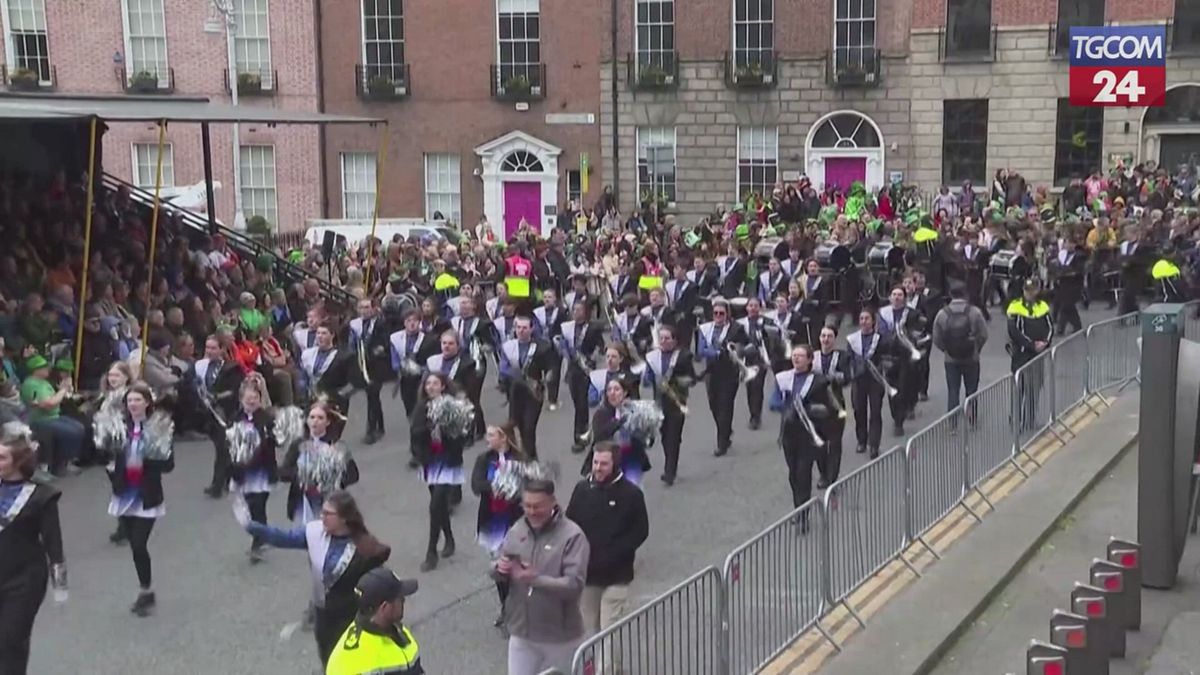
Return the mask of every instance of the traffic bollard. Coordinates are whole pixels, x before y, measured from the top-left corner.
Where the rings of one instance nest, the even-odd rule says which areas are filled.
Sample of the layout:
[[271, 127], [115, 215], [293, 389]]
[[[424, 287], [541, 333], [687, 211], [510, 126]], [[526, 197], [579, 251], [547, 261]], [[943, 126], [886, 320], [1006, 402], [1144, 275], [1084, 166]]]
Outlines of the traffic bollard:
[[1067, 651], [1065, 664], [1068, 671], [1075, 673], [1084, 673], [1088, 675], [1109, 675], [1108, 655], [1102, 646], [1089, 639], [1088, 631], [1089, 621], [1087, 617], [1055, 609], [1050, 620], [1050, 643]]
[[1108, 613], [1109, 593], [1101, 588], [1077, 582], [1071, 594], [1071, 612], [1085, 616], [1089, 619], [1089, 637], [1099, 646], [1101, 651], [1110, 656], [1123, 656], [1125, 652], [1125, 630], [1113, 622]]
[[1067, 661], [1067, 649], [1036, 640], [1032, 640], [1027, 650], [1026, 656], [1027, 664], [1026, 675], [1088, 675], [1085, 673], [1078, 673], [1068, 670]]
[[1134, 595], [1134, 599], [1130, 602], [1128, 622], [1126, 628], [1130, 630], [1139, 630], [1141, 621], [1141, 592], [1142, 586], [1140, 546], [1136, 543], [1111, 537], [1107, 549], [1107, 559], [1126, 568], [1125, 584], [1127, 591]]
[[1132, 586], [1127, 581], [1128, 569], [1119, 564], [1104, 560], [1094, 559], [1090, 568], [1089, 583], [1110, 593], [1108, 609], [1111, 620], [1123, 630], [1133, 629], [1134, 608], [1140, 601], [1140, 587]]

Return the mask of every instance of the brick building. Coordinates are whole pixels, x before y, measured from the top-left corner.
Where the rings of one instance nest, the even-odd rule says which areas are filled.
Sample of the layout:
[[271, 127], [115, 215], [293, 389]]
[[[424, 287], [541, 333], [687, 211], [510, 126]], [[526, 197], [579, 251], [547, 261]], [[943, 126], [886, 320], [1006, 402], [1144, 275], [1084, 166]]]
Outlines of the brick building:
[[[0, 21], [9, 91], [26, 86], [53, 90], [62, 95], [199, 97], [217, 101], [230, 101], [228, 82], [239, 83], [238, 75], [228, 77], [226, 33], [205, 33], [208, 2], [193, 0], [0, 0]], [[234, 42], [236, 67], [241, 83], [240, 105], [277, 107], [293, 110], [318, 110], [318, 92], [313, 11], [310, 0], [234, 0], [238, 27]], [[270, 128], [242, 125], [240, 132], [243, 208], [246, 218], [259, 214], [281, 229], [297, 229], [320, 208], [319, 131], [310, 127]], [[154, 125], [118, 123], [106, 132], [103, 147], [104, 170], [135, 184], [152, 187], [155, 177], [157, 129]], [[204, 181], [199, 125], [179, 125], [168, 128], [163, 172], [165, 185], [186, 186]], [[232, 127], [227, 124], [211, 128], [214, 179], [223, 186], [217, 192], [217, 217], [228, 224], [234, 222]]]

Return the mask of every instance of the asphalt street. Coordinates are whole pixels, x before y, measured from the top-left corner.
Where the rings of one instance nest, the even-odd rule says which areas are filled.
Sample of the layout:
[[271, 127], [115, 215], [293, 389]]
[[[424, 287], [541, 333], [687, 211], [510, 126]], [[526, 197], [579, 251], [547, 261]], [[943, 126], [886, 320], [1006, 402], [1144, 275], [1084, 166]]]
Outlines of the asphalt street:
[[[201, 494], [211, 472], [212, 449], [205, 440], [177, 443], [177, 469], [165, 479], [167, 515], [158, 522], [149, 542], [159, 607], [152, 619], [136, 619], [128, 610], [138, 587], [128, 548], [107, 542], [115, 521], [106, 515], [109, 485], [99, 468], [59, 482], [64, 492], [61, 509], [71, 585], [69, 602], [56, 606], [48, 596], [35, 628], [30, 672], [39, 675], [146, 673], [308, 673], [317, 671], [316, 649], [310, 633], [298, 632], [283, 640], [280, 629], [299, 619], [310, 595], [307, 562], [303, 552], [271, 549], [264, 563], [252, 566], [246, 555], [250, 539], [236, 525], [228, 501], [213, 501]], [[408, 620], [420, 642], [424, 667], [434, 673], [502, 673], [506, 641], [491, 624], [499, 609], [493, 586], [486, 576], [487, 556], [473, 541], [477, 500], [467, 491], [452, 520], [459, 553], [428, 574], [417, 573], [426, 548], [428, 495], [416, 472], [407, 468], [407, 425], [399, 399], [389, 400], [390, 386], [384, 386], [387, 437], [375, 446], [360, 446], [364, 418], [361, 395], [353, 399], [347, 439], [361, 469], [362, 481], [351, 488], [365, 512], [368, 527], [393, 549], [389, 565], [400, 574], [420, 579], [420, 592], [407, 603]], [[720, 566], [728, 552], [786, 513], [791, 505], [783, 459], [776, 444], [777, 422], [768, 415], [761, 430], [750, 432], [744, 394], [738, 396], [732, 452], [723, 458], [713, 457], [715, 430], [701, 386], [693, 391], [677, 484], [669, 489], [658, 480], [662, 463], [660, 446], [653, 447], [645, 488], [651, 523], [651, 539], [640, 549], [632, 598], [637, 606], [708, 564]], [[578, 475], [581, 457], [570, 453], [571, 407], [564, 387], [560, 409], [544, 411], [539, 428], [539, 450], [545, 460], [557, 460], [562, 468], [559, 492], [565, 502]], [[906, 423], [909, 434], [918, 431], [946, 411], [946, 393], [940, 354], [934, 354], [929, 401], [919, 405], [917, 420]], [[1008, 373], [1003, 320], [994, 311], [983, 361], [984, 384]], [[867, 456], [855, 454], [851, 420], [846, 433], [843, 475], [861, 465]], [[285, 487], [275, 490], [267, 509], [272, 524], [284, 526]], [[485, 387], [485, 413], [489, 422], [506, 417], [492, 383]], [[1087, 324], [1113, 315], [1095, 307], [1083, 315]], [[885, 412], [884, 447], [903, 441], [891, 436], [891, 421]], [[481, 444], [466, 457], [468, 470]]]

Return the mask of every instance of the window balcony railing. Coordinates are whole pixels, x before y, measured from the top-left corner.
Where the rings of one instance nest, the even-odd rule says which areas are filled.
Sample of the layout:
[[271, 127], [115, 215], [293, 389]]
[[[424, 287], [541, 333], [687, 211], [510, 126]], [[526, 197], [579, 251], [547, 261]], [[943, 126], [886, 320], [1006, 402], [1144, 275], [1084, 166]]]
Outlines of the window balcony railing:
[[271, 96], [275, 94], [278, 88], [278, 82], [277, 71], [271, 70], [239, 70], [234, 78], [230, 78], [230, 72], [227, 68], [224, 72], [224, 86], [226, 93], [232, 93], [230, 84], [236, 84], [238, 95], [247, 97], [256, 96]]
[[409, 64], [399, 64], [375, 65], [366, 66], [359, 64], [355, 66], [356, 92], [361, 100], [383, 102], [403, 100], [411, 94]]
[[838, 88], [872, 88], [881, 85], [881, 54], [875, 47], [842, 47], [829, 52], [827, 59], [827, 81], [830, 86]]
[[638, 55], [628, 55], [627, 62], [627, 78], [633, 90], [670, 90], [678, 87], [679, 79], [679, 65], [678, 52], [657, 52], [647, 56], [651, 57], [648, 62], [639, 62]]
[[961, 27], [957, 32], [959, 36], [952, 40], [945, 25], [939, 27], [938, 40], [939, 60], [944, 63], [981, 63], [997, 61], [998, 24], [992, 24], [989, 28], [983, 25], [966, 27]]
[[174, 92], [174, 73], [172, 68], [166, 68], [165, 76], [158, 72], [146, 70], [129, 71], [121, 66], [114, 70], [115, 75], [122, 86], [123, 91], [128, 94], [170, 94]]
[[34, 69], [20, 67], [8, 70], [7, 66], [0, 66], [0, 74], [9, 91], [30, 92], [54, 90], [57, 86], [56, 67], [52, 65], [48, 67], [48, 78], [43, 78], [41, 73]]
[[725, 52], [725, 78], [728, 86], [737, 89], [747, 89], [770, 88], [776, 86], [778, 78], [776, 53], [765, 49], [764, 51], [745, 51]]
[[508, 102], [527, 102], [543, 100], [546, 94], [546, 68], [544, 62], [535, 64], [507, 64], [491, 66], [491, 94], [495, 100]]

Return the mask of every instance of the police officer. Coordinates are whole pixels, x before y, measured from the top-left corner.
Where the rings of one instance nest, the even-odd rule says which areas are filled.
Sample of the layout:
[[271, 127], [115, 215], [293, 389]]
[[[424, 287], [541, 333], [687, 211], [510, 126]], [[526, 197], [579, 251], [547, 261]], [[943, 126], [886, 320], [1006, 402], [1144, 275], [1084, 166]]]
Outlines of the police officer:
[[418, 592], [418, 582], [413, 579], [401, 580], [387, 567], [376, 567], [362, 576], [355, 589], [358, 599], [358, 611], [354, 621], [341, 636], [328, 661], [326, 675], [364, 675], [368, 673], [386, 673], [398, 675], [423, 675], [424, 671], [420, 661], [418, 643], [409, 629], [402, 624], [405, 598]]
[[1186, 286], [1180, 269], [1171, 258], [1172, 251], [1168, 249], [1153, 265], [1150, 272], [1155, 292], [1159, 301], [1166, 303], [1181, 303], [1186, 301]]
[[[1039, 297], [1040, 287], [1035, 279], [1027, 279], [1024, 283], [1022, 296], [1011, 301], [1007, 308], [1009, 343], [1008, 348], [1011, 358], [1011, 369], [1014, 373], [1041, 354], [1048, 350], [1053, 339], [1054, 331], [1050, 305]], [[1022, 431], [1032, 429], [1034, 425], [1038, 393], [1046, 375], [1041, 368], [1032, 367], [1023, 372], [1017, 389]]]

